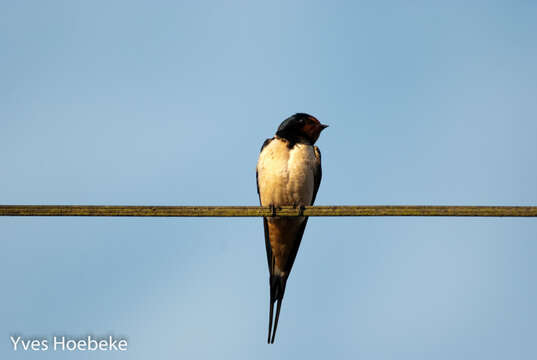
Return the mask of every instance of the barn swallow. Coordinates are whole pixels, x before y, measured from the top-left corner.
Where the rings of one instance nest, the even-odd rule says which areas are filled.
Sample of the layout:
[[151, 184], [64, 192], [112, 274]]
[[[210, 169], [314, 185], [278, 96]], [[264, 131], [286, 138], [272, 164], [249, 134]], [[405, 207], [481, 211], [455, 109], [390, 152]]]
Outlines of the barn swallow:
[[[315, 117], [304, 113], [298, 113], [282, 121], [274, 137], [265, 141], [261, 149], [256, 170], [257, 190], [261, 206], [269, 206], [274, 209], [279, 206], [290, 206], [301, 207], [313, 205], [321, 180], [321, 154], [319, 148], [314, 145], [320, 134], [328, 125], [321, 124]], [[274, 343], [281, 305], [286, 287], [286, 283], [298, 251], [308, 219], [304, 216], [292, 217], [275, 217], [263, 217], [265, 241], [269, 273], [270, 297], [268, 337], [268, 343]], [[277, 308], [272, 331], [274, 305], [277, 300]]]

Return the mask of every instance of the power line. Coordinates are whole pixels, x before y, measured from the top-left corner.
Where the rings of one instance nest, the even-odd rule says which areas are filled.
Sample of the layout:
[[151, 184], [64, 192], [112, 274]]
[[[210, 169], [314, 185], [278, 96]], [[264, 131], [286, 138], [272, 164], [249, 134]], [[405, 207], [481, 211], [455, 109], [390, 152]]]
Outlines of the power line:
[[101, 216], [114, 217], [118, 216], [139, 217], [237, 217], [306, 216], [443, 216], [458, 217], [462, 216], [481, 217], [537, 217], [537, 206], [410, 206], [406, 205], [392, 206], [388, 205], [370, 206], [308, 206], [301, 209], [290, 206], [284, 206], [275, 208], [255, 206], [141, 206], [77, 205], [0, 205], [0, 216]]

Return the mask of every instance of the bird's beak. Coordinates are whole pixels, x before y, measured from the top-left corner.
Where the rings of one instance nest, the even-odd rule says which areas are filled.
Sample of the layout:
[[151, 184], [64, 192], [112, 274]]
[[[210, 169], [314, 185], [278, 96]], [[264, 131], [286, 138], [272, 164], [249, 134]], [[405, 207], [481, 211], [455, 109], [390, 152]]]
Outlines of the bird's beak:
[[325, 124], [320, 124], [320, 127], [321, 131], [330, 126]]

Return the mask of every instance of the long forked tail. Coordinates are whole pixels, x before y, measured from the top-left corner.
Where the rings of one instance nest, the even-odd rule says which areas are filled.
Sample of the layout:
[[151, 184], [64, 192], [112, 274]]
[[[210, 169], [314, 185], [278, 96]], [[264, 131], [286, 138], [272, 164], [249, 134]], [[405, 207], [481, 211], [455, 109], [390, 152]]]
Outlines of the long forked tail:
[[[278, 323], [281, 306], [283, 299], [287, 278], [286, 276], [276, 275], [270, 275], [270, 299], [269, 320], [268, 337], [267, 341], [269, 344], [274, 343], [274, 341]], [[276, 312], [274, 320], [274, 327], [272, 330], [273, 320], [273, 315], [274, 305], [277, 300], [277, 305]]]

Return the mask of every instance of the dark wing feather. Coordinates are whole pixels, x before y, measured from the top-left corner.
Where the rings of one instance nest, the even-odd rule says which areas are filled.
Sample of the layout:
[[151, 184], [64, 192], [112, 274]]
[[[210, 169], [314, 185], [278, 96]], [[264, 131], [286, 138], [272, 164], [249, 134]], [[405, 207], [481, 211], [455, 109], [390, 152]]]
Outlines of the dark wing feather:
[[320, 149], [316, 146], [314, 146], [314, 150], [317, 161], [316, 167], [314, 175], [314, 187], [312, 200], [311, 205], [313, 205], [315, 201], [318, 190], [321, 182], [322, 176], [321, 158], [321, 154]]
[[[263, 150], [274, 138], [270, 138], [272, 139], [266, 139], [263, 144], [260, 150], [260, 154]], [[261, 202], [259, 190], [258, 176], [258, 172], [256, 168], [256, 179], [257, 191], [259, 198], [259, 199]]]
[[[272, 274], [271, 264], [272, 260], [272, 252], [269, 237], [268, 226], [266, 218], [263, 218], [264, 232], [266, 249], [267, 257], [267, 261], [269, 269], [269, 272]], [[256, 168], [256, 179], [257, 191], [259, 198], [260, 202], [261, 202], [258, 179], [258, 172]], [[272, 138], [270, 139], [266, 139], [263, 144], [260, 150], [261, 153], [265, 147], [274, 139]]]
[[264, 231], [266, 250], [268, 267], [269, 269], [269, 273], [272, 274], [272, 251], [270, 243], [268, 225], [267, 220], [264, 216], [263, 219]]

